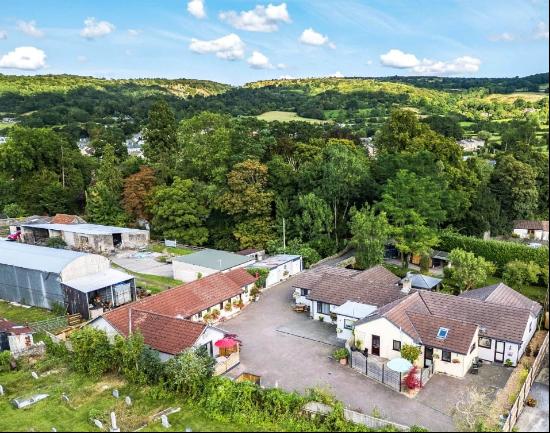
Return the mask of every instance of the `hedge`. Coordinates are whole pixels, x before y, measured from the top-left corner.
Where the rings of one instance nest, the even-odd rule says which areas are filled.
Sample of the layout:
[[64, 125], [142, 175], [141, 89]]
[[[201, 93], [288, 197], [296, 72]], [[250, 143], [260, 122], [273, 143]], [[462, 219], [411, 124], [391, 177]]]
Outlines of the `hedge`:
[[450, 232], [441, 232], [439, 238], [440, 238], [439, 249], [449, 252], [456, 248], [459, 248], [471, 252], [492, 262], [497, 266], [499, 274], [503, 271], [507, 263], [516, 260], [527, 262], [532, 261], [544, 268], [548, 267], [549, 255], [549, 250], [547, 246], [543, 246], [538, 248], [533, 248], [523, 244], [514, 242], [491, 240], [485, 240], [478, 238], [461, 235]]

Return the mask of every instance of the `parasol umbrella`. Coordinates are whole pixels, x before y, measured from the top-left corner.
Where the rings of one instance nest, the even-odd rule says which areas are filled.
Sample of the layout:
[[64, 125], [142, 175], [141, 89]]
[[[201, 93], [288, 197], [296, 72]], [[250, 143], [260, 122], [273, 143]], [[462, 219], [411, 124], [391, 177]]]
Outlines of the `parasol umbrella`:
[[227, 337], [224, 338], [219, 340], [215, 342], [215, 346], [219, 348], [225, 348], [223, 349], [231, 348], [235, 347], [238, 343], [235, 339]]
[[387, 367], [394, 371], [401, 373], [405, 373], [409, 371], [413, 367], [412, 363], [407, 360], [403, 358], [397, 358], [393, 359], [387, 363]]

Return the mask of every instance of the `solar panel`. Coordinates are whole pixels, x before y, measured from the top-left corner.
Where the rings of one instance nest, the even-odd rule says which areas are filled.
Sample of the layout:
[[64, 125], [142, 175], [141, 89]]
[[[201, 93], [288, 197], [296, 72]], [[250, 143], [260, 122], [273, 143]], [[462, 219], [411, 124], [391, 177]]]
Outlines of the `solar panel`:
[[446, 339], [448, 333], [448, 329], [446, 328], [441, 327], [438, 331], [437, 336], [438, 339]]

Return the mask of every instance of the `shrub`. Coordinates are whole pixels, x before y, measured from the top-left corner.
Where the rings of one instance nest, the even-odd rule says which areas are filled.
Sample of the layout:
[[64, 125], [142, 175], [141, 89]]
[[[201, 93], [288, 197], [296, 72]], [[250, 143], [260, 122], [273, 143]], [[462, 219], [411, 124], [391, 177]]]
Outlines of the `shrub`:
[[541, 267], [532, 261], [528, 262], [523, 262], [515, 259], [507, 264], [503, 273], [503, 279], [505, 282], [513, 287], [518, 286], [522, 286], [527, 283], [537, 283], [539, 279], [539, 275], [541, 272]]
[[420, 388], [422, 384], [421, 385], [421, 380], [418, 373], [418, 367], [414, 366], [410, 369], [410, 370], [405, 379], [405, 383], [408, 389], [412, 390]]
[[48, 357], [53, 358], [60, 359], [65, 360], [63, 359], [68, 359], [68, 351], [66, 346], [64, 342], [59, 343], [55, 343], [48, 335], [43, 340], [45, 344], [46, 348], [46, 353]]
[[232, 310], [232, 306], [231, 302], [229, 302], [225, 304], [224, 309], [226, 312], [230, 312]]
[[54, 303], [52, 307], [52, 312], [57, 316], [64, 316], [67, 312], [66, 306], [61, 303]]
[[70, 358], [72, 366], [77, 372], [86, 374], [94, 378], [99, 378], [100, 376], [113, 368], [113, 349], [105, 332], [96, 329], [91, 327], [86, 327], [71, 334], [69, 338], [72, 346], [72, 353]]
[[340, 349], [336, 349], [333, 353], [333, 358], [337, 360], [346, 359], [348, 358], [349, 354], [348, 350], [345, 348], [338, 348]]
[[113, 356], [115, 360], [118, 369], [130, 383], [143, 384], [147, 382], [147, 378], [145, 374], [141, 369], [140, 362], [142, 353], [145, 347], [143, 336], [138, 332], [132, 334], [127, 338], [117, 336], [115, 340]]
[[51, 237], [46, 240], [45, 245], [48, 247], [53, 248], [62, 249], [66, 248], [67, 245], [65, 241], [60, 237]]
[[265, 268], [250, 268], [246, 269], [251, 275], [256, 276], [256, 274], [259, 278], [256, 282], [256, 286], [260, 288], [265, 288], [266, 286], [266, 281], [269, 274], [269, 270]]
[[195, 397], [199, 396], [203, 389], [204, 389], [213, 373], [213, 360], [208, 356], [197, 350], [192, 349], [188, 349], [181, 354], [169, 360], [165, 367], [165, 371], [167, 382], [167, 386], [171, 389], [190, 397]]
[[503, 271], [507, 263], [516, 260], [527, 262], [533, 261], [541, 267], [547, 267], [549, 259], [549, 250], [547, 246], [543, 246], [539, 248], [532, 248], [522, 243], [491, 240], [485, 240], [478, 238], [461, 235], [448, 231], [442, 231], [439, 236], [440, 240], [439, 249], [447, 251], [451, 251], [456, 248], [460, 248], [466, 251], [472, 252], [477, 255], [483, 257], [487, 260], [495, 263], [499, 272]]
[[417, 360], [421, 353], [421, 347], [413, 345], [408, 344], [404, 344], [401, 349], [401, 357], [407, 360], [412, 363], [413, 363]]
[[11, 352], [9, 350], [7, 351], [1, 351], [0, 354], [0, 371], [9, 371], [10, 367], [11, 356]]

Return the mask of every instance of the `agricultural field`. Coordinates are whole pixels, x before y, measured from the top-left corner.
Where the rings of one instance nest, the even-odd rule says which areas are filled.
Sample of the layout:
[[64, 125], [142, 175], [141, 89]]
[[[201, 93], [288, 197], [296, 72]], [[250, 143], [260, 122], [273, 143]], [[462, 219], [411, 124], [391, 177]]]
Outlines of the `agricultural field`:
[[327, 121], [316, 119], [306, 118], [299, 116], [296, 112], [274, 111], [269, 111], [271, 112], [266, 112], [256, 117], [261, 120], [269, 122], [277, 121], [281, 122], [304, 121], [302, 122], [314, 123], [318, 124], [327, 123]]
[[[146, 431], [183, 431], [187, 428], [197, 431], [257, 431], [254, 425], [241, 425], [210, 420], [198, 409], [183, 406], [181, 411], [169, 416], [171, 427], [167, 429], [162, 426], [159, 420], [153, 421], [153, 415], [170, 407], [180, 407], [181, 403], [172, 395], [147, 386], [130, 386], [117, 376], [106, 376], [97, 381], [67, 370], [48, 361], [40, 361], [33, 366], [25, 365], [17, 372], [0, 372], [0, 383], [4, 387], [5, 395], [0, 397], [0, 431], [51, 431], [53, 426], [59, 431], [99, 431], [91, 421], [92, 417], [101, 421], [107, 428], [110, 412], [115, 411], [121, 431], [134, 431], [148, 423]], [[21, 397], [30, 397], [39, 393], [47, 393], [49, 397], [27, 408], [17, 409], [10, 404], [11, 399]], [[127, 407], [123, 398], [128, 395], [132, 398], [132, 405]], [[112, 395], [112, 389], [118, 389], [121, 397], [116, 400]], [[39, 379], [32, 379], [31, 371], [37, 371]], [[65, 393], [69, 399], [68, 403], [61, 397]]]
[[529, 102], [537, 102], [542, 99], [548, 98], [548, 94], [543, 93], [539, 92], [516, 92], [508, 94], [494, 94], [490, 95], [485, 98], [486, 100], [495, 101], [511, 104], [518, 99], [523, 99]]

